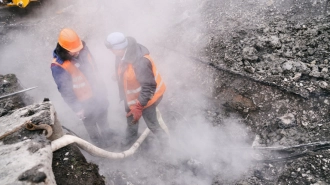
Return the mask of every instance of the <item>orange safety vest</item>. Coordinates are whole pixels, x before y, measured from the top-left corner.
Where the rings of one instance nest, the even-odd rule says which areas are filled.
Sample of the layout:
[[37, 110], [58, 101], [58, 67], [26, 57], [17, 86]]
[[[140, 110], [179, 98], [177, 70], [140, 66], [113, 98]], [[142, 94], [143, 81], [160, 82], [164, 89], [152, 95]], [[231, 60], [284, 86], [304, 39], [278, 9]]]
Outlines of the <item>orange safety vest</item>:
[[[124, 91], [125, 91], [127, 103], [130, 108], [138, 102], [138, 98], [141, 90], [141, 86], [139, 82], [137, 81], [134, 70], [132, 64], [128, 64], [126, 70], [123, 75]], [[162, 96], [166, 89], [166, 87], [159, 73], [158, 72], [153, 60], [152, 59], [149, 55], [145, 55], [144, 57], [148, 59], [151, 62], [152, 66], [152, 70], [155, 78], [156, 84], [157, 82], [156, 90], [153, 96], [148, 102], [146, 106], [143, 107], [146, 108], [150, 106], [154, 103]], [[119, 66], [118, 71], [119, 76], [121, 73], [121, 69]]]
[[[59, 64], [58, 61], [57, 63], [55, 57], [52, 63], [57, 65], [61, 67], [65, 70], [71, 75], [72, 81], [72, 87], [74, 92], [76, 96], [79, 101], [84, 101], [92, 97], [93, 93], [92, 94], [92, 89], [84, 74], [74, 65], [68, 60], [64, 61], [63, 64]], [[93, 70], [94, 70], [94, 66], [92, 65], [93, 66]], [[89, 59], [91, 59], [90, 56]]]

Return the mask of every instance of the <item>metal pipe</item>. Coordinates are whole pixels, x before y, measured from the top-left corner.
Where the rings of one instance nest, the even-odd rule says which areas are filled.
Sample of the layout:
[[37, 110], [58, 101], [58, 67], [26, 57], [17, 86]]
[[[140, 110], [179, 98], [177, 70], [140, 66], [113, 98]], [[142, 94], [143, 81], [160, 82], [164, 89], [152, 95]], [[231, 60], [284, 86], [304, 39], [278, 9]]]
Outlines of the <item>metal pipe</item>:
[[18, 94], [34, 89], [38, 87], [36, 86], [37, 87], [33, 87], [29, 88], [19, 91], [9, 94], [2, 96], [0, 96], [0, 100], [8, 97], [13, 96], [17, 94]]

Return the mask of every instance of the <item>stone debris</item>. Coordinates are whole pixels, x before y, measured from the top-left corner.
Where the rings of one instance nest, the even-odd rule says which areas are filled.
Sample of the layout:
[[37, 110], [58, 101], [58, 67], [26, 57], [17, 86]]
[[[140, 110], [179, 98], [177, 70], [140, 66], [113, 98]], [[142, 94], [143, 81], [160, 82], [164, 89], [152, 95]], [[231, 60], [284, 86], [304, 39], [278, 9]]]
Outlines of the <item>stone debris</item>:
[[52, 119], [54, 112], [51, 111], [52, 104], [49, 102], [44, 102], [44, 103], [27, 106], [15, 111], [8, 115], [0, 117], [0, 135], [4, 135], [13, 128], [20, 128], [15, 132], [3, 138], [0, 142], [0, 155], [1, 157], [0, 164], [4, 170], [0, 170], [0, 176], [5, 178], [0, 178], [0, 184], [27, 184], [31, 183], [38, 184], [56, 184], [51, 165], [52, 165], [52, 156], [53, 154], [49, 142], [42, 133], [42, 131], [29, 131], [22, 127], [29, 119], [36, 124], [44, 123], [43, 124], [53, 125], [54, 123]]
[[[328, 128], [329, 124], [329, 86], [330, 80], [328, 72], [329, 67], [329, 35], [330, 31], [329, 16], [325, 17], [323, 13], [325, 1], [314, 1], [310, 0], [290, 1], [272, 1], [265, 6], [262, 1], [253, 1], [250, 5], [246, 2], [231, 1], [231, 5], [220, 2], [210, 1], [206, 6], [205, 21], [211, 32], [208, 36], [210, 39], [204, 55], [211, 64], [230, 71], [226, 72], [214, 69], [214, 96], [221, 100], [217, 104], [234, 105], [234, 100], [228, 94], [236, 94], [252, 100], [256, 108], [252, 111], [246, 112], [241, 109], [230, 109], [242, 116], [243, 122], [252, 130], [251, 143], [253, 147], [267, 146], [272, 147], [290, 146], [320, 141], [330, 141]], [[308, 156], [297, 159], [275, 163], [257, 164], [253, 167], [239, 180], [228, 181], [220, 176], [214, 179], [213, 184], [330, 184], [330, 179], [328, 175], [330, 170], [326, 162], [330, 156], [329, 151], [325, 150], [309, 154]], [[255, 156], [266, 158], [274, 158], [284, 155], [276, 153], [270, 154], [265, 152]], [[243, 104], [243, 99], [236, 99], [235, 105]], [[230, 11], [241, 12], [242, 17]], [[209, 22], [210, 19], [219, 21], [217, 23]], [[222, 11], [221, 17], [216, 11]], [[215, 10], [210, 7], [220, 7]], [[298, 153], [303, 151], [294, 151]]]
[[287, 113], [289, 114], [286, 114], [281, 117], [277, 118], [277, 122], [278, 122], [280, 128], [287, 128], [294, 127], [296, 125], [296, 121], [295, 116], [291, 113]]
[[[58, 184], [66, 184], [70, 185], [83, 184], [105, 184], [104, 180], [98, 173], [98, 167], [94, 164], [88, 163], [84, 157], [76, 146], [69, 146], [65, 147], [53, 154], [50, 144], [50, 140], [57, 139], [63, 135], [62, 128], [55, 115], [55, 111], [53, 106], [49, 99], [45, 99], [43, 103], [27, 105], [32, 99], [23, 93], [17, 95], [0, 100], [0, 159], [0, 164], [2, 167], [0, 171], [0, 184], [45, 184], [49, 185]], [[15, 75], [12, 74], [8, 75], [0, 75], [0, 96], [15, 92], [22, 89]], [[33, 130], [31, 131], [26, 129], [26, 123], [32, 123], [38, 126], [45, 124], [51, 126], [53, 133], [47, 140], [44, 130]], [[74, 178], [66, 175], [71, 172]], [[64, 161], [62, 156], [66, 156]], [[66, 173], [64, 177], [61, 173]]]
[[[325, 1], [307, 0], [298, 1], [294, 0], [249, 0], [245, 1], [237, 0], [225, 1], [207, 0], [192, 9], [180, 6], [182, 2], [175, 2], [178, 21], [169, 31], [176, 33], [176, 39], [166, 35], [166, 40], [172, 48], [176, 46], [190, 49], [190, 53], [210, 66], [197, 65], [193, 68], [186, 66], [185, 70], [194, 72], [187, 78], [195, 84], [185, 84], [176, 79], [171, 85], [178, 85], [182, 91], [187, 90], [185, 97], [177, 98], [173, 93], [168, 95], [168, 116], [175, 122], [191, 123], [195, 115], [202, 115], [217, 128], [225, 128], [225, 122], [234, 114], [247, 129], [250, 141], [253, 146], [289, 146], [320, 141], [330, 140], [329, 135], [329, 89], [330, 77], [328, 73], [329, 67], [329, 35], [330, 31], [329, 17], [323, 15]], [[109, 184], [162, 184], [159, 182], [171, 182], [171, 184], [185, 184], [187, 179], [176, 179], [188, 173], [191, 181], [198, 180], [211, 176], [212, 184], [330, 184], [329, 173], [329, 165], [330, 155], [328, 150], [322, 150], [294, 160], [275, 163], [268, 162], [253, 164], [245, 173], [236, 179], [225, 176], [231, 164], [226, 161], [215, 161], [205, 170], [205, 163], [199, 163], [198, 159], [178, 161], [174, 164], [163, 160], [158, 160], [159, 156], [143, 156], [149, 160], [146, 166], [129, 166], [129, 170], [125, 171], [102, 169], [110, 180]], [[61, 178], [57, 180], [61, 184], [69, 184], [68, 179], [80, 179], [79, 184], [88, 184], [87, 179], [100, 179], [99, 174], [92, 177], [86, 175], [88, 170], [79, 171], [73, 151], [65, 147], [56, 157], [53, 168], [57, 168]], [[82, 29], [79, 23], [71, 24], [70, 19], [63, 20], [59, 17], [54, 17], [53, 24], [42, 30], [56, 35], [54, 27], [56, 21]], [[44, 166], [32, 165], [19, 174], [20, 179], [31, 180], [31, 175]], [[7, 116], [13, 115], [13, 103], [6, 104], [0, 101], [0, 115]], [[2, 140], [14, 146], [16, 141], [25, 142], [30, 142], [30, 136], [20, 135], [15, 136], [17, 140]], [[55, 38], [43, 35], [32, 29], [30, 34], [40, 35], [47, 46], [55, 42]], [[28, 151], [32, 153], [36, 153], [42, 150], [43, 143], [35, 142], [31, 146]], [[190, 92], [200, 91], [203, 87], [203, 98], [190, 97]], [[278, 157], [286, 154], [273, 153], [258, 156], [263, 157]], [[24, 118], [38, 114], [32, 110], [26, 110]], [[201, 20], [205, 23], [202, 28], [190, 29], [192, 25], [198, 25]], [[0, 36], [5, 46], [15, 38], [6, 38]], [[8, 87], [8, 79], [0, 81], [1, 87]], [[35, 176], [38, 182], [45, 180], [42, 173]], [[201, 53], [198, 49], [207, 41], [206, 49]], [[192, 118], [185, 118], [183, 111], [191, 112]], [[194, 14], [201, 14], [201, 19], [193, 20]], [[156, 174], [156, 179], [150, 179], [147, 174]], [[204, 99], [200, 102], [186, 103], [196, 99]], [[242, 150], [238, 156], [242, 157], [248, 151]], [[217, 165], [222, 166], [221, 170], [212, 171]], [[118, 166], [122, 164], [114, 162], [109, 164]], [[64, 171], [65, 167], [76, 171]], [[146, 174], [141, 172], [141, 168], [145, 169]], [[32, 47], [27, 51], [32, 51], [36, 47]], [[78, 178], [79, 174], [87, 178]], [[42, 118], [34, 121], [43, 122]], [[137, 158], [133, 158], [130, 162], [134, 162]], [[100, 185], [105, 181], [99, 180]], [[239, 168], [244, 165], [239, 163]], [[93, 23], [91, 18], [88, 22]]]

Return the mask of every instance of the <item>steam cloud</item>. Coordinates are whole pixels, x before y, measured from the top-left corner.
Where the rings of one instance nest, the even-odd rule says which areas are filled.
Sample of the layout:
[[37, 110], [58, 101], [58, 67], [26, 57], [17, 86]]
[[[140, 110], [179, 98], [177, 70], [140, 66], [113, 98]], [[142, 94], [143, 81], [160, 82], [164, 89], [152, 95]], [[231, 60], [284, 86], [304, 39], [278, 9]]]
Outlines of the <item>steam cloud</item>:
[[[165, 155], [165, 159], [158, 161], [160, 156], [155, 156], [158, 150], [157, 145], [144, 155], [123, 161], [105, 161], [100, 159], [90, 158], [101, 165], [101, 172], [110, 176], [117, 170], [122, 171], [132, 178], [141, 177], [137, 180], [149, 184], [167, 184], [171, 181], [175, 184], [211, 184], [214, 176], [219, 175], [226, 179], [235, 180], [246, 171], [251, 164], [251, 153], [236, 149], [242, 147], [248, 147], [246, 129], [234, 118], [225, 120], [223, 125], [219, 127], [213, 127], [211, 122], [205, 118], [204, 114], [211, 102], [206, 97], [211, 94], [213, 79], [212, 74], [206, 74], [201, 67], [189, 59], [173, 51], [177, 51], [185, 55], [197, 55], [204, 47], [208, 39], [205, 33], [213, 23], [205, 23], [202, 16], [209, 16], [201, 13], [203, 7], [207, 7], [207, 1], [198, 0], [158, 1], [145, 0], [135, 1], [124, 0], [120, 1], [89, 1], [85, 0], [73, 1], [58, 0], [44, 3], [42, 7], [25, 16], [18, 16], [13, 19], [13, 27], [1, 30], [5, 34], [1, 37], [0, 74], [15, 73], [25, 87], [39, 86], [39, 90], [29, 93], [39, 102], [45, 97], [49, 97], [54, 104], [62, 124], [70, 128], [79, 134], [88, 138], [83, 126], [64, 102], [61, 97], [51, 76], [50, 65], [52, 57], [52, 52], [56, 45], [58, 33], [63, 27], [69, 27], [75, 30], [87, 44], [95, 58], [108, 89], [110, 102], [109, 119], [112, 128], [122, 134], [126, 125], [124, 106], [119, 101], [117, 86], [111, 77], [115, 72], [113, 55], [103, 45], [106, 35], [114, 31], [119, 31], [136, 38], [138, 42], [146, 46], [150, 51], [167, 86], [167, 91], [160, 105], [160, 109], [164, 119], [171, 129], [172, 145], [171, 154]], [[263, 5], [272, 1], [260, 1], [260, 7], [249, 1], [254, 11], [245, 9], [236, 1], [220, 1], [218, 10], [225, 18], [234, 17], [244, 19], [246, 15], [254, 17]], [[240, 19], [236, 19], [234, 24], [226, 24], [226, 20], [216, 20], [219, 30], [225, 31], [239, 23]], [[140, 123], [140, 132], [146, 124]], [[262, 17], [255, 20], [262, 21]]]

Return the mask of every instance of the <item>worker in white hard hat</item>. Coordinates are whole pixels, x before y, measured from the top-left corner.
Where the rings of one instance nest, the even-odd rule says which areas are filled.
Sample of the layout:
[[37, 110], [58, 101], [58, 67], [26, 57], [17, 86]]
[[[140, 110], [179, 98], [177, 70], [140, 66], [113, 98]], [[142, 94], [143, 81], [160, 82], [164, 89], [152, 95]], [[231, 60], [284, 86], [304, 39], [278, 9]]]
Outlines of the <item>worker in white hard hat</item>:
[[166, 88], [165, 84], [159, 73], [153, 60], [149, 54], [149, 50], [144, 46], [136, 42], [135, 38], [129, 37], [125, 37], [123, 33], [115, 32], [108, 35], [105, 42], [106, 47], [115, 55], [115, 61], [116, 77], [118, 84], [120, 97], [125, 103], [125, 109], [127, 113], [127, 123], [126, 136], [123, 145], [130, 145], [137, 139], [138, 133], [138, 121], [142, 115], [150, 131], [155, 134], [162, 144], [167, 145], [169, 141], [167, 133], [161, 127], [158, 120], [156, 108], [162, 98]]

